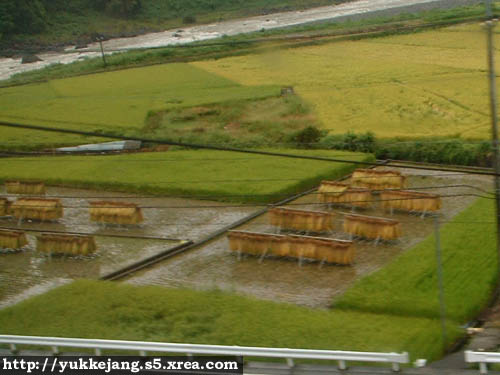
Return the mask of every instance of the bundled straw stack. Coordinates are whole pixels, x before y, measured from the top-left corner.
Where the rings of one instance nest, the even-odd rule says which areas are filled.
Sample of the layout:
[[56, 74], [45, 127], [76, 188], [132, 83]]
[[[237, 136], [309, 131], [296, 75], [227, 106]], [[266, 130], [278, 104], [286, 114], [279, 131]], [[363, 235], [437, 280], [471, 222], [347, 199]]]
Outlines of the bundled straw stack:
[[319, 194], [319, 201], [322, 203], [345, 205], [362, 208], [367, 208], [371, 206], [372, 202], [372, 195], [371, 191], [367, 189], [353, 188], [346, 184], [333, 181], [329, 181], [323, 180], [318, 190]]
[[318, 233], [333, 230], [333, 220], [334, 214], [327, 212], [292, 209], [281, 207], [274, 207], [269, 212], [270, 224], [281, 229], [311, 232], [314, 232]]
[[90, 219], [93, 221], [102, 223], [123, 224], [138, 224], [144, 221], [141, 209], [140, 207], [133, 203], [106, 201], [96, 201], [90, 203]]
[[392, 188], [404, 188], [406, 184], [406, 177], [402, 175], [399, 171], [389, 170], [361, 169], [356, 169], [352, 175], [353, 186], [362, 187], [377, 190]]
[[439, 211], [441, 208], [441, 199], [439, 195], [412, 191], [383, 191], [380, 196], [382, 201], [382, 207], [387, 210], [395, 210], [413, 212], [422, 212], [422, 213]]
[[323, 261], [330, 263], [349, 265], [353, 263], [355, 253], [352, 241], [347, 241], [327, 238], [303, 236], [290, 235], [289, 240], [291, 244], [290, 249], [292, 255], [296, 257], [303, 257]]
[[43, 182], [9, 181], [5, 181], [5, 185], [7, 193], [12, 194], [24, 194], [41, 195], [45, 194], [45, 185]]
[[0, 198], [0, 217], [9, 215], [10, 201], [6, 198]]
[[287, 236], [281, 235], [259, 233], [243, 231], [230, 231], [228, 235], [231, 250], [233, 251], [255, 255], [270, 254], [279, 253], [285, 256], [289, 253], [289, 245], [287, 241]]
[[56, 220], [63, 217], [63, 207], [59, 199], [29, 198], [20, 198], [15, 202], [11, 204], [9, 211], [13, 216], [19, 219], [29, 219], [41, 221], [47, 221]]
[[339, 264], [352, 264], [354, 260], [354, 244], [350, 241], [345, 241], [327, 238], [292, 235], [279, 235], [241, 231], [230, 231], [228, 237], [231, 251], [256, 255], [271, 255], [283, 257], [305, 258]]
[[401, 236], [401, 227], [399, 221], [391, 219], [359, 215], [351, 214], [346, 214], [344, 221], [344, 231], [355, 236], [363, 237], [369, 239], [395, 240]]
[[80, 255], [90, 255], [96, 251], [96, 246], [94, 238], [90, 236], [67, 235], [55, 234], [43, 234], [37, 237], [37, 250], [43, 252], [53, 254]]
[[20, 249], [28, 244], [25, 232], [20, 231], [0, 230], [0, 248], [5, 249], [19, 250]]

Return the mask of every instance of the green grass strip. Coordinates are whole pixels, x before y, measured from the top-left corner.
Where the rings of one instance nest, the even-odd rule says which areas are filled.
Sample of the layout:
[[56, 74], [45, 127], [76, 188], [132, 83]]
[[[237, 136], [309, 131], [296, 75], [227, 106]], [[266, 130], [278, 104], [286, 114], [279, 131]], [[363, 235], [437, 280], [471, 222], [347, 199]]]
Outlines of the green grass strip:
[[[475, 203], [455, 217], [451, 222], [442, 226], [440, 232], [442, 253], [445, 301], [448, 318], [464, 322], [476, 316], [489, 300], [496, 282], [497, 268], [496, 240], [494, 218], [494, 200], [480, 198]], [[333, 305], [338, 308], [383, 314], [428, 317], [439, 317], [439, 308], [435, 237], [431, 236], [427, 239], [401, 255], [386, 267], [360, 280]]]
[[[79, 280], [0, 311], [0, 325], [3, 334], [114, 339], [249, 346], [374, 351], [409, 351], [413, 358], [436, 358], [441, 352], [439, 321], [423, 318], [390, 316], [348, 311], [333, 311], [313, 310], [288, 304], [283, 304], [227, 294], [219, 291], [202, 292], [184, 289], [170, 289], [154, 286], [140, 287], [119, 283]], [[460, 332], [450, 326], [450, 336], [455, 339]]]
[[[194, 198], [203, 198], [236, 202], [270, 202], [280, 200], [288, 196], [315, 186], [323, 179], [335, 179], [347, 174], [358, 166], [348, 163], [293, 159], [289, 158], [206, 150], [178, 150], [165, 152], [129, 154], [110, 156], [76, 156], [9, 158], [0, 160], [0, 181], [12, 179], [43, 180], [48, 184], [129, 192], [169, 195], [188, 195]], [[287, 153], [342, 158], [359, 161], [373, 161], [374, 157], [368, 154], [321, 150], [282, 150]]]

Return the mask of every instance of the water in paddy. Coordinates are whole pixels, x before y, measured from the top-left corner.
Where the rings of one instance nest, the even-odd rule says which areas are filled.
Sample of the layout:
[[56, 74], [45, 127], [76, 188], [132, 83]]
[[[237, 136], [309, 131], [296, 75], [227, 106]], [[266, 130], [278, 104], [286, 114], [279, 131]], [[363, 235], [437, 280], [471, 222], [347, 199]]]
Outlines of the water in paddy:
[[[226, 225], [240, 219], [258, 208], [252, 207], [231, 207], [222, 203], [171, 198], [140, 197], [128, 194], [75, 189], [48, 187], [47, 196], [60, 197], [64, 207], [64, 217], [56, 222], [45, 223], [24, 221], [20, 223], [11, 218], [0, 218], [0, 226], [27, 230], [29, 244], [24, 252], [12, 253], [0, 253], [0, 308], [78, 278], [97, 278], [135, 262], [166, 250], [179, 244], [178, 240], [197, 240]], [[98, 234], [95, 238], [98, 250], [94, 256], [86, 257], [52, 257], [36, 252], [36, 233], [28, 230], [62, 231]], [[138, 226], [103, 226], [89, 221], [88, 201], [108, 199], [138, 203], [142, 208], [145, 221]], [[152, 236], [173, 239], [167, 240], [109, 237], [115, 235]]]
[[[353, 266], [320, 265], [316, 263], [304, 263], [300, 267], [297, 261], [283, 259], [265, 258], [261, 263], [257, 257], [245, 256], [240, 260], [230, 251], [227, 237], [223, 236], [203, 246], [167, 260], [152, 269], [144, 271], [128, 279], [127, 282], [140, 285], [159, 285], [171, 287], [185, 287], [203, 290], [215, 288], [271, 300], [287, 302], [314, 307], [325, 308], [330, 305], [334, 297], [340, 295], [359, 278], [381, 268], [399, 254], [408, 249], [432, 233], [434, 226], [433, 218], [417, 216], [403, 213], [396, 213], [391, 217], [401, 221], [403, 237], [394, 244], [384, 243], [376, 245], [370, 241], [356, 241], [356, 253], [355, 262]], [[492, 186], [489, 178], [445, 172], [405, 170], [402, 172], [409, 176], [408, 186], [414, 188], [431, 186], [436, 187], [425, 191], [446, 195], [478, 193], [475, 189], [468, 187], [436, 188], [445, 185], [470, 185], [487, 189]], [[442, 221], [447, 221], [471, 203], [476, 198], [471, 196], [443, 197]], [[273, 233], [274, 229], [268, 223], [266, 214], [237, 229]], [[317, 194], [310, 194], [292, 203], [292, 207], [319, 210], [327, 207], [317, 204]], [[346, 234], [342, 232], [342, 215], [337, 216], [335, 232], [329, 237], [347, 239]], [[376, 203], [372, 209], [355, 211], [358, 213], [375, 216], [388, 216]], [[337, 209], [338, 212], [350, 212], [350, 209]]]

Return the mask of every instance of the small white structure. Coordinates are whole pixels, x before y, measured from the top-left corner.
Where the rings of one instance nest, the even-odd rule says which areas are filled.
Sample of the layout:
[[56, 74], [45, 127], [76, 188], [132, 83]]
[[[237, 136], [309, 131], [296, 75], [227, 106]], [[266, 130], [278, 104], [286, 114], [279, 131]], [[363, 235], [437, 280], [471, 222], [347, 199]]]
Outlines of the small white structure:
[[97, 152], [114, 151], [131, 150], [135, 150], [140, 149], [141, 145], [141, 141], [129, 140], [123, 141], [117, 141], [95, 144], [87, 144], [78, 146], [57, 148], [57, 151], [62, 152]]

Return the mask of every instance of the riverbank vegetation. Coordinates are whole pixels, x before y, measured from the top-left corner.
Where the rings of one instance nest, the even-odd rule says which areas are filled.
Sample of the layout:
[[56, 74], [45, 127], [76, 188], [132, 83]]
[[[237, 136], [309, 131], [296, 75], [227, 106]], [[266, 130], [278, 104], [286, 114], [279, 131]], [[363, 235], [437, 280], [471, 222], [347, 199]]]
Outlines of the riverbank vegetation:
[[[334, 22], [326, 21], [273, 29], [263, 29], [258, 32], [227, 36], [211, 41], [195, 42], [190, 44], [151, 49], [143, 49], [109, 55], [105, 66], [100, 58], [89, 58], [69, 64], [55, 64], [42, 69], [18, 74], [8, 80], [1, 82], [0, 86], [21, 84], [105, 71], [172, 62], [184, 62], [260, 53], [270, 50], [293, 48], [308, 45], [315, 45], [334, 42], [341, 40], [357, 40], [392, 35], [413, 33], [432, 28], [437, 28], [465, 22], [476, 22], [484, 17], [485, 12], [483, 4], [478, 4], [447, 9], [436, 9], [413, 13], [401, 13], [394, 15], [373, 15], [349, 18]], [[41, 41], [37, 41], [36, 45], [24, 52], [35, 52]], [[77, 39], [70, 41], [76, 45], [84, 45], [82, 41]], [[494, 12], [497, 14], [500, 2], [494, 2]], [[111, 24], [114, 28], [121, 23], [115, 18]], [[98, 35], [94, 32], [91, 39], [95, 39]], [[12, 55], [22, 53], [11, 50]], [[92, 19], [99, 19], [99, 15], [94, 15]], [[133, 25], [128, 19], [126, 25]], [[286, 6], [287, 2], [278, 2]], [[58, 30], [57, 35], [64, 35]]]
[[80, 44], [95, 41], [96, 36], [113, 37], [134, 35], [146, 32], [159, 31], [200, 23], [206, 23], [278, 12], [310, 8], [325, 5], [338, 4], [349, 0], [237, 0], [214, 0], [210, 1], [198, 0], [91, 0], [32, 0], [28, 1], [10, 0], [2, 0], [0, 7], [0, 45], [7, 48], [11, 47], [13, 54], [20, 47], [37, 49], [56, 44]]

